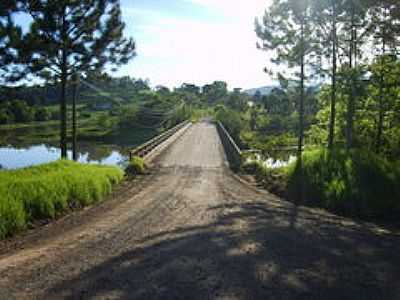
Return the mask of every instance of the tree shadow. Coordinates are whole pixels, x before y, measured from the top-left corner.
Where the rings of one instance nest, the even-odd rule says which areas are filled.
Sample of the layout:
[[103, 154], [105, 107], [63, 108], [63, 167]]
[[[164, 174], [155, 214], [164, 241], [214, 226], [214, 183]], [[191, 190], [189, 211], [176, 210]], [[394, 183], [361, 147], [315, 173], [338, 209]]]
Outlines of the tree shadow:
[[274, 299], [400, 299], [400, 237], [391, 234], [379, 235], [367, 227], [340, 217], [292, 205], [288, 203], [271, 205], [264, 201], [235, 203], [231, 202], [210, 208], [219, 217], [213, 222], [205, 225], [181, 228], [148, 236], [135, 244], [133, 249], [100, 264], [74, 278], [62, 282], [45, 292], [46, 297], [75, 299], [108, 298], [149, 299], [213, 299], [217, 298]]

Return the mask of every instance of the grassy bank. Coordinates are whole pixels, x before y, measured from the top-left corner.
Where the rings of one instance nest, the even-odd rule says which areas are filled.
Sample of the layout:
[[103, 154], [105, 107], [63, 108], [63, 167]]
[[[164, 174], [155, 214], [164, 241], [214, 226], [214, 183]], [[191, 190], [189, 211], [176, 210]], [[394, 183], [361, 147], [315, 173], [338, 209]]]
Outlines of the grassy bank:
[[0, 171], [0, 239], [7, 237], [27, 227], [30, 222], [39, 219], [53, 218], [71, 208], [85, 206], [101, 200], [106, 195], [111, 192], [112, 186], [122, 180], [123, 176], [123, 171], [115, 167], [111, 167], [95, 165], [84, 165], [69, 161], [59, 161], [52, 163], [18, 170], [6, 171]]
[[303, 168], [301, 172], [296, 162], [284, 168], [272, 170], [256, 163], [249, 164], [243, 168], [249, 173], [255, 174], [257, 178], [265, 187], [273, 192], [278, 191], [278, 194], [283, 195], [290, 199], [294, 199], [298, 194], [300, 183], [303, 183], [303, 204], [322, 207], [343, 215], [356, 216], [366, 218], [387, 218], [398, 215], [400, 211], [400, 162], [391, 162], [370, 152], [362, 151], [352, 151], [338, 150], [331, 152], [321, 149], [305, 152], [303, 158]]

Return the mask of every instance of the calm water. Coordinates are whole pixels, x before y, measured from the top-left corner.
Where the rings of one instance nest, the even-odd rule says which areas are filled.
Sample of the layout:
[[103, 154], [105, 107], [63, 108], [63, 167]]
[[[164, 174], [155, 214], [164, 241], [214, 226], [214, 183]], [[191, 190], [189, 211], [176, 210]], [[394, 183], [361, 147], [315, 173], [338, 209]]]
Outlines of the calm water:
[[[12, 129], [0, 129], [0, 168], [7, 169], [16, 169], [55, 161], [59, 159], [61, 152], [57, 145], [58, 143], [58, 137], [54, 135], [55, 130], [58, 130], [58, 124], [52, 125], [36, 125]], [[91, 140], [78, 139], [78, 161], [82, 163], [88, 163], [110, 165], [123, 167], [127, 165], [128, 159], [128, 151], [138, 145], [152, 138], [158, 132], [146, 130], [128, 129], [119, 132], [105, 140], [91, 137]], [[67, 155], [72, 159], [72, 154], [70, 150]]]
[[296, 161], [296, 156], [292, 154], [288, 154], [279, 159], [280, 158], [272, 158], [274, 157], [265, 158], [260, 155], [256, 154], [254, 157], [250, 157], [246, 160], [249, 162], [254, 161], [258, 161], [262, 163], [265, 167], [272, 169], [284, 167], [290, 164], [295, 161]]
[[291, 154], [287, 160], [279, 159], [269, 158], [264, 161], [264, 164], [269, 168], [279, 168], [284, 167], [293, 162], [296, 161], [296, 156], [292, 155]]
[[[24, 148], [18, 148], [10, 146], [4, 147], [0, 147], [0, 164], [3, 169], [14, 169], [51, 162], [60, 158], [60, 149], [55, 147], [44, 145], [46, 144], [40, 144], [38, 145], [34, 145]], [[90, 163], [119, 166], [123, 167], [127, 162], [127, 156], [122, 149], [118, 149], [118, 146], [102, 145], [94, 145], [90, 147], [87, 144], [85, 147], [81, 147], [78, 157], [78, 161], [82, 163]], [[70, 150], [68, 153], [69, 158], [73, 157]]]

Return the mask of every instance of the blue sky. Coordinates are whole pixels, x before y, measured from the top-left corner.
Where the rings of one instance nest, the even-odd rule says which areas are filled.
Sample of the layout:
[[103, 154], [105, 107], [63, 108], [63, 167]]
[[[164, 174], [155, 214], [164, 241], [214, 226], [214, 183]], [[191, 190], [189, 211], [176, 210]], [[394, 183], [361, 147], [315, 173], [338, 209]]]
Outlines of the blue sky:
[[127, 75], [149, 79], [152, 85], [164, 85], [169, 87], [180, 86], [184, 81], [201, 85], [216, 80], [225, 80], [231, 89], [235, 87], [248, 88], [271, 84], [271, 78], [262, 71], [264, 66], [270, 62], [266, 53], [256, 49], [256, 36], [254, 32], [254, 19], [257, 15], [261, 15], [271, 0], [121, 0], [123, 16], [126, 25], [126, 35], [133, 36], [137, 43], [138, 56], [129, 64], [121, 68], [115, 75]]
[[[270, 63], [267, 53], [257, 49], [256, 44], [257, 38], [254, 31], [254, 21], [256, 16], [261, 16], [272, 0], [121, 0], [122, 16], [126, 25], [125, 34], [134, 38], [137, 44], [137, 56], [127, 65], [120, 68], [114, 75], [119, 76], [127, 75], [137, 78], [149, 79], [152, 86], [163, 85], [170, 87], [180, 86], [183, 82], [201, 85], [217, 80], [222, 80], [227, 82], [230, 89], [237, 87], [244, 88], [251, 88], [271, 84], [273, 80], [263, 72], [263, 68]], [[19, 14], [16, 18], [21, 24], [26, 25], [30, 23], [30, 18]]]

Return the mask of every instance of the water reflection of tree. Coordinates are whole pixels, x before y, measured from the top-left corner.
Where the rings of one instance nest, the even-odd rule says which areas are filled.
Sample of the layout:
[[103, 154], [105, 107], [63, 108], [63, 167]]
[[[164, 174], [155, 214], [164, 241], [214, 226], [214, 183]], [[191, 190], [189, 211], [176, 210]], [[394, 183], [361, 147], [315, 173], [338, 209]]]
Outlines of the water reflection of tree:
[[83, 145], [79, 145], [79, 152], [82, 153], [88, 153], [88, 160], [91, 161], [97, 161], [99, 162], [104, 159], [110, 156], [113, 150], [116, 148], [110, 145], [89, 144], [81, 144]]
[[17, 149], [26, 148], [34, 144], [44, 144], [42, 143], [51, 144], [54, 146], [58, 145], [58, 142], [56, 138], [58, 133], [58, 129], [57, 124], [45, 125], [40, 125], [36, 126], [34, 125], [15, 128], [0, 131], [0, 145], [10, 145]]

